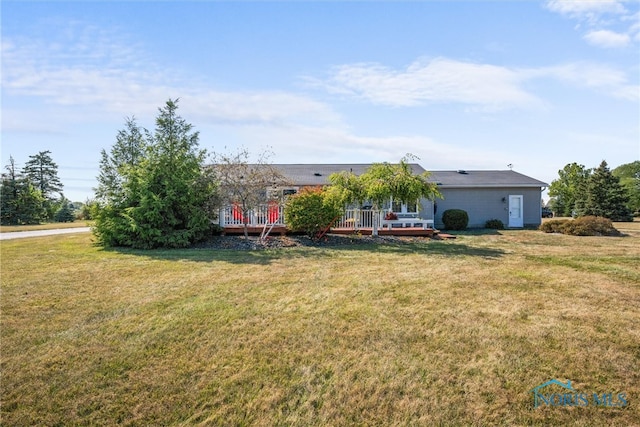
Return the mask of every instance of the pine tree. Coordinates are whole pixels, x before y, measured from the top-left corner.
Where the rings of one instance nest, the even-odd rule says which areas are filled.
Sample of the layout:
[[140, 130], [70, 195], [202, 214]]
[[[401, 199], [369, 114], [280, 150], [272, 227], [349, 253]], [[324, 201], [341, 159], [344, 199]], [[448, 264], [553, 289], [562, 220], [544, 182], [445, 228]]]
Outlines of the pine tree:
[[125, 129], [119, 131], [116, 137], [116, 142], [108, 154], [104, 149], [101, 150], [100, 173], [97, 178], [98, 182], [98, 186], [95, 190], [98, 201], [106, 203], [111, 202], [115, 203], [123, 201], [125, 196], [123, 193], [123, 183], [128, 171], [136, 167], [145, 157], [145, 151], [146, 145], [145, 136], [146, 130], [140, 128], [137, 124], [135, 117], [125, 119]]
[[[110, 158], [104, 152], [101, 166], [102, 204], [98, 209], [94, 231], [99, 241], [106, 246], [129, 246], [139, 248], [174, 247], [184, 247], [205, 237], [210, 228], [209, 207], [216, 195], [214, 182], [206, 177], [204, 165], [206, 152], [198, 148], [198, 132], [192, 132], [193, 126], [177, 115], [177, 101], [170, 100], [159, 111], [154, 134], [147, 132], [143, 150], [138, 136], [128, 122], [126, 131], [120, 134]], [[125, 152], [122, 147], [133, 147], [133, 151]], [[136, 143], [126, 145], [131, 138]], [[124, 155], [120, 158], [116, 157], [117, 153]]]
[[60, 208], [56, 212], [53, 219], [57, 222], [73, 222], [75, 219], [74, 210], [72, 205], [70, 201], [64, 197], [60, 202]]
[[9, 163], [5, 168], [8, 172], [2, 174], [2, 182], [0, 188], [0, 221], [3, 225], [34, 224], [40, 223], [44, 217], [44, 210], [43, 206], [44, 200], [39, 190], [35, 189], [28, 179], [26, 178], [16, 170], [14, 158], [10, 156]]
[[632, 220], [631, 212], [628, 208], [629, 197], [627, 191], [620, 184], [619, 178], [613, 175], [609, 169], [606, 161], [602, 161], [599, 167], [595, 169], [589, 178], [587, 184], [587, 195], [584, 209], [581, 213], [585, 215], [601, 216], [616, 221], [628, 221]]
[[55, 212], [55, 202], [58, 198], [54, 194], [62, 192], [63, 185], [58, 176], [58, 167], [51, 157], [51, 151], [42, 151], [35, 155], [29, 156], [30, 160], [26, 162], [22, 172], [33, 184], [40, 192], [45, 201], [44, 206], [47, 213], [47, 218], [51, 219]]

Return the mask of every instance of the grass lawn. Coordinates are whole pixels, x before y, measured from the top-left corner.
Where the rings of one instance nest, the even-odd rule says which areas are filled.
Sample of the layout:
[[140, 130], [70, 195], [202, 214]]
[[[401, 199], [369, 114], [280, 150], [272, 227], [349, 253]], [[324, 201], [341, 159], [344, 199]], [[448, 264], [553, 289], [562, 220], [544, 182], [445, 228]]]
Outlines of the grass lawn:
[[[627, 237], [579, 237], [546, 234], [533, 230], [462, 234], [455, 240], [407, 244], [320, 248], [306, 247], [243, 252], [202, 250], [112, 251], [92, 246], [90, 233], [3, 241], [1, 247], [1, 421], [3, 425], [313, 425], [640, 425], [640, 223], [617, 224]], [[535, 406], [531, 389], [551, 379], [570, 380], [575, 391], [588, 397], [588, 406]], [[592, 394], [612, 394], [611, 404], [620, 403], [619, 392], [629, 404], [624, 407], [595, 406]], [[553, 384], [544, 392], [564, 394], [565, 389]]]

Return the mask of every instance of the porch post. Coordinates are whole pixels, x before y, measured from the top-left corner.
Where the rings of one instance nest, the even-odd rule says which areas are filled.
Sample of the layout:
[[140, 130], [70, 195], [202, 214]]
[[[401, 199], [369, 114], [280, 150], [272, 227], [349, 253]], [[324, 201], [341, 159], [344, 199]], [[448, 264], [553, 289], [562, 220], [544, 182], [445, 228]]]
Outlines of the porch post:
[[373, 216], [372, 221], [372, 236], [377, 237], [378, 235], [378, 231], [380, 220], [379, 222], [380, 211], [376, 208], [372, 213]]

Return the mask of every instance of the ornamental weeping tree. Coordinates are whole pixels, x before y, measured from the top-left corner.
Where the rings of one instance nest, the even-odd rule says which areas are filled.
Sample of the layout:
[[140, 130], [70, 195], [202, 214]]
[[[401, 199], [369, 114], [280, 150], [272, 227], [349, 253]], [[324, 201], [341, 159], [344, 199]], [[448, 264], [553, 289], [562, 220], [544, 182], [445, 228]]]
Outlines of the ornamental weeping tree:
[[[363, 175], [357, 176], [350, 172], [344, 172], [336, 174], [332, 174], [329, 178], [334, 187], [334, 191], [341, 197], [345, 204], [357, 202], [362, 203], [366, 201], [370, 201], [374, 210], [379, 210], [382, 205], [391, 199], [404, 203], [412, 203], [422, 198], [433, 200], [437, 197], [441, 197], [435, 183], [429, 181], [429, 171], [419, 175], [414, 174], [409, 161], [418, 158], [408, 153], [398, 164], [382, 163], [374, 163]], [[377, 236], [378, 228], [378, 217], [374, 214], [373, 234]]]

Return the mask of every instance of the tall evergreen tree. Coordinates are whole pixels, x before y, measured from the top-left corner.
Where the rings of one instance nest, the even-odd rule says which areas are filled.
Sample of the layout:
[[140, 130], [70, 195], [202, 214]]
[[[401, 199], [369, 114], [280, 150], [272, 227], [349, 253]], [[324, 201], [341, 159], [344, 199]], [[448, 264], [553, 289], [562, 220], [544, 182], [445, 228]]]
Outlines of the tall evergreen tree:
[[30, 156], [23, 169], [23, 173], [40, 192], [44, 199], [44, 206], [47, 213], [47, 218], [52, 219], [56, 208], [55, 202], [58, 198], [56, 194], [61, 195], [63, 185], [58, 176], [58, 167], [51, 157], [51, 153], [48, 149], [47, 151], [42, 151], [34, 155]]
[[[113, 150], [111, 161], [101, 162], [101, 176], [115, 175], [115, 180], [105, 180], [101, 183], [114, 182], [115, 192], [104, 191], [106, 196], [96, 218], [94, 232], [101, 243], [108, 246], [129, 246], [139, 248], [174, 247], [184, 247], [203, 238], [210, 228], [209, 207], [216, 194], [216, 188], [212, 180], [208, 179], [205, 172], [205, 151], [198, 148], [198, 132], [193, 132], [193, 126], [177, 115], [177, 101], [169, 100], [156, 119], [156, 128], [153, 134], [146, 132], [144, 156], [127, 156], [117, 161]], [[124, 134], [138, 140], [129, 126]], [[112, 199], [109, 194], [120, 195]]]
[[8, 171], [2, 174], [2, 180], [0, 188], [0, 221], [3, 225], [34, 224], [40, 223], [44, 217], [44, 210], [43, 206], [44, 200], [41, 194], [16, 168], [14, 159], [10, 156], [9, 164], [4, 168]]
[[609, 169], [606, 161], [602, 161], [598, 168], [596, 168], [589, 178], [587, 184], [587, 194], [585, 206], [581, 214], [605, 217], [614, 221], [628, 221], [632, 220], [631, 212], [628, 208], [629, 197], [624, 187], [621, 186], [619, 178], [613, 175]]
[[125, 128], [119, 131], [116, 137], [116, 142], [108, 154], [104, 149], [101, 150], [100, 171], [98, 178], [98, 186], [95, 190], [97, 199], [102, 203], [123, 201], [125, 196], [123, 193], [123, 183], [128, 171], [136, 167], [145, 157], [145, 151], [146, 143], [145, 138], [146, 130], [139, 127], [134, 116], [126, 119]]

